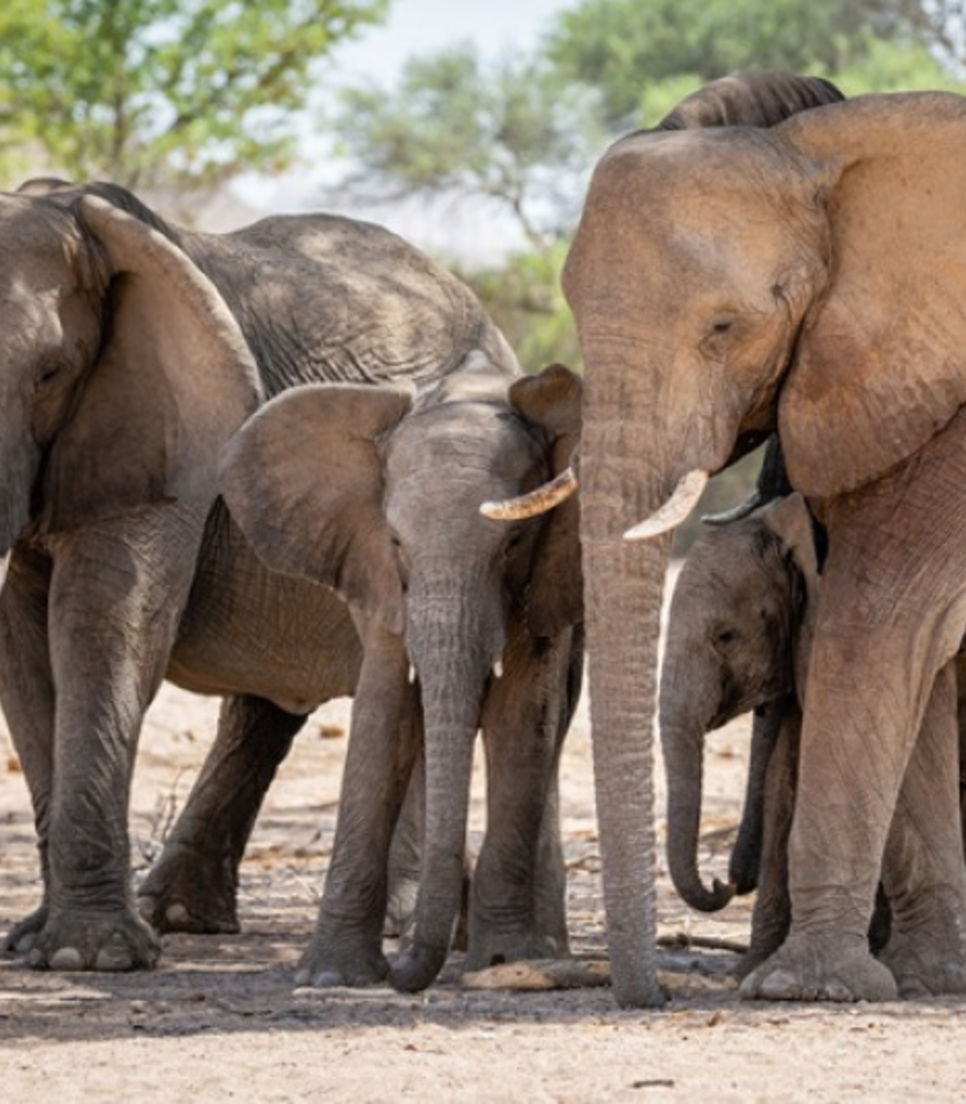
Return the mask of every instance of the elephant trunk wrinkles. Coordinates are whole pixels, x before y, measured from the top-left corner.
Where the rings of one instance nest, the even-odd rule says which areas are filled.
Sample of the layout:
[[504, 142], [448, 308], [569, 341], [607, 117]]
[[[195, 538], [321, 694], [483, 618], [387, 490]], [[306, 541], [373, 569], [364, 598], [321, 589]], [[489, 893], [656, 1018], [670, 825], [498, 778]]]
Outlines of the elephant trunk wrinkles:
[[411, 992], [426, 988], [435, 978], [444, 964], [461, 901], [468, 805], [474, 743], [478, 727], [482, 696], [492, 659], [477, 617], [468, 615], [459, 599], [430, 600], [422, 609], [418, 600], [410, 605], [409, 653], [420, 675], [425, 731], [426, 788], [424, 849], [415, 918], [415, 933], [410, 951], [398, 958], [391, 972], [391, 983], [399, 990]]
[[620, 537], [629, 522], [651, 513], [660, 503], [663, 487], [642, 494], [636, 468], [638, 446], [624, 439], [631, 431], [617, 410], [609, 420], [584, 423], [581, 450], [581, 522], [594, 767], [609, 949], [615, 998], [621, 1006], [660, 1006], [665, 1000], [657, 980], [655, 954], [656, 916], [653, 861], [655, 852], [652, 742], [659, 621], [664, 579], [671, 551], [668, 533], [649, 541], [630, 544]]
[[26, 528], [30, 520], [31, 497], [40, 462], [39, 450], [25, 431], [10, 433], [9, 428], [4, 435], [4, 446], [0, 452], [0, 470], [3, 480], [3, 493], [0, 497], [0, 555], [7, 553]]

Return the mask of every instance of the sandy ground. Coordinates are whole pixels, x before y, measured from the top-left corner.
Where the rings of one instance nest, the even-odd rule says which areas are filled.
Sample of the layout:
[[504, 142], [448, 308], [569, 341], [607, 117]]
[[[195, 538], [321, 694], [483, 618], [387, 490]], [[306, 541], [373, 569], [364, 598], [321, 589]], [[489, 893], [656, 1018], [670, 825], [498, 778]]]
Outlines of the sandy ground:
[[[460, 987], [456, 954], [440, 982], [421, 996], [400, 996], [388, 989], [311, 991], [293, 989], [292, 968], [312, 926], [332, 839], [348, 709], [343, 700], [322, 708], [303, 731], [269, 794], [242, 869], [240, 913], [245, 931], [238, 936], [165, 936], [163, 963], [157, 971], [131, 975], [36, 974], [9, 960], [0, 962], [0, 1099], [7, 1102], [96, 1100], [379, 1101], [413, 1100], [544, 1101], [946, 1101], [966, 1097], [966, 1002], [944, 1000], [856, 1006], [749, 1004], [738, 1001], [728, 971], [736, 959], [726, 952], [663, 952], [673, 996], [665, 1012], [620, 1012], [606, 989], [541, 992], [470, 991]], [[141, 743], [133, 798], [132, 835], [135, 866], [144, 873], [187, 792], [214, 730], [217, 704], [165, 686], [149, 715]], [[600, 952], [603, 934], [586, 701], [567, 743], [562, 783], [572, 940], [576, 952]], [[39, 894], [27, 792], [5, 732], [0, 732], [0, 929], [32, 909]], [[739, 814], [748, 740], [748, 722], [740, 720], [712, 737], [706, 789], [704, 871], [723, 875]], [[745, 940], [751, 911], [748, 898], [713, 916], [693, 914], [675, 898], [662, 867], [659, 886], [661, 930]], [[473, 841], [478, 844], [482, 822], [482, 773], [474, 782]], [[659, 765], [659, 808], [663, 806], [663, 781]]]

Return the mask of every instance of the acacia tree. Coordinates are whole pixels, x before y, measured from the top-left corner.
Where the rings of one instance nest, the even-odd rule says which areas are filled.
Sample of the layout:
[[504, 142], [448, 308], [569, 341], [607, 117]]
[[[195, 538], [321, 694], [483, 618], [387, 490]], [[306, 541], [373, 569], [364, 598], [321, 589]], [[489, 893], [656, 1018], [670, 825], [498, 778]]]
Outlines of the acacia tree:
[[82, 179], [103, 174], [127, 186], [197, 188], [218, 183], [243, 170], [277, 170], [291, 162], [294, 149], [294, 113], [304, 107], [320, 61], [338, 41], [384, 16], [388, 0], [138, 0], [5, 0], [0, 10], [0, 176], [18, 176], [28, 164]]
[[540, 57], [510, 56], [486, 65], [471, 47], [463, 46], [409, 60], [396, 86], [390, 89], [374, 84], [345, 89], [331, 125], [357, 167], [340, 186], [368, 199], [382, 201], [412, 197], [470, 197], [490, 203], [512, 216], [532, 250], [549, 250], [574, 216], [583, 178], [603, 139], [592, 89], [566, 85]]

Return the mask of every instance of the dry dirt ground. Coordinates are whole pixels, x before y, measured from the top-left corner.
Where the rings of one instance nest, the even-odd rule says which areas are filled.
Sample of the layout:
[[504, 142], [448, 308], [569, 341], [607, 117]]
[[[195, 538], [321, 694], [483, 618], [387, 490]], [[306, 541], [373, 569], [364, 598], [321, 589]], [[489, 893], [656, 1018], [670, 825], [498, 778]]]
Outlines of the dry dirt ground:
[[[966, 1001], [942, 1000], [858, 1006], [754, 1004], [739, 1002], [727, 972], [735, 958], [724, 951], [662, 953], [672, 998], [665, 1012], [618, 1011], [607, 988], [534, 992], [472, 991], [460, 987], [456, 954], [441, 981], [421, 996], [401, 996], [388, 989], [315, 991], [293, 989], [293, 965], [310, 931], [332, 841], [349, 703], [340, 701], [322, 708], [304, 729], [270, 792], [242, 868], [240, 910], [244, 931], [239, 936], [166, 936], [160, 969], [132, 975], [35, 974], [11, 960], [0, 960], [0, 1099], [11, 1104], [35, 1100], [243, 1101], [641, 1101], [942, 1101], [966, 1098]], [[132, 848], [139, 875], [147, 869], [190, 786], [214, 729], [217, 704], [166, 686], [151, 709], [141, 741], [132, 809]], [[577, 953], [601, 952], [603, 934], [586, 701], [565, 749], [562, 784], [572, 942]], [[0, 929], [32, 909], [39, 896], [27, 791], [5, 733], [0, 725]], [[707, 771], [703, 870], [723, 875], [739, 814], [748, 738], [748, 724], [740, 720], [712, 737]], [[675, 898], [662, 865], [659, 886], [660, 931], [745, 940], [751, 907], [746, 899], [713, 916], [693, 914]], [[473, 842], [478, 844], [482, 825], [482, 775], [474, 783]], [[662, 769], [658, 763], [658, 809], [663, 807]]]

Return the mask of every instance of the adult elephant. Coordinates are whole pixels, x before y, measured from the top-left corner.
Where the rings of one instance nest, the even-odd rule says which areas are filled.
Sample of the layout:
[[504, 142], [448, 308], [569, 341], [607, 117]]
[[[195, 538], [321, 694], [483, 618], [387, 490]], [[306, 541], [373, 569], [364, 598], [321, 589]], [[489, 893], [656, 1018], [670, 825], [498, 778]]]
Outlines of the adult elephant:
[[[963, 860], [958, 828], [954, 683], [948, 665], [966, 625], [966, 513], [958, 499], [966, 470], [966, 310], [966, 100], [950, 94], [876, 95], [807, 111], [769, 130], [744, 128], [638, 135], [612, 145], [595, 172], [563, 278], [587, 364], [580, 471], [595, 751], [614, 973], [620, 1002], [645, 1005], [660, 1000], [653, 975], [649, 808], [637, 795], [650, 789], [649, 747], [659, 600], [670, 548], [667, 533], [636, 543], [624, 539], [661, 533], [687, 513], [701, 484], [777, 425], [791, 482], [820, 511], [830, 536], [806, 689], [798, 799], [789, 847], [793, 922], [783, 948], [743, 982], [746, 995], [794, 999], [881, 999], [896, 995], [893, 974], [869, 955], [866, 938], [879, 871], [895, 816], [911, 821], [903, 867], [915, 877], [890, 891], [904, 981], [934, 991], [963, 986]], [[916, 740], [927, 714], [932, 738]]]
[[[157, 915], [168, 927], [232, 925], [236, 865], [265, 787], [307, 713], [324, 699], [351, 692], [365, 672], [356, 631], [341, 599], [322, 587], [269, 574], [215, 501], [217, 457], [224, 443], [263, 399], [298, 383], [323, 379], [359, 383], [406, 380], [430, 388], [474, 354], [515, 373], [516, 359], [470, 290], [393, 234], [375, 225], [320, 215], [267, 219], [230, 235], [208, 235], [172, 228], [122, 188], [41, 182], [0, 198], [0, 245], [7, 260], [0, 278], [0, 395], [2, 399], [0, 552], [13, 554], [0, 602], [0, 696], [34, 804], [44, 882], [44, 903], [10, 935], [35, 967], [124, 970], [154, 964], [159, 944], [131, 899], [127, 827], [129, 782], [142, 715], [164, 676], [192, 690], [226, 696], [215, 747], [173, 841], [179, 849], [151, 886]], [[385, 798], [401, 801], [399, 784]]]
[[[232, 517], [270, 569], [330, 585], [347, 601], [364, 644], [364, 668], [372, 674], [358, 690], [331, 868], [347, 877], [327, 880], [315, 937], [302, 959], [300, 978], [315, 985], [362, 984], [389, 976], [396, 988], [411, 991], [430, 985], [444, 963], [460, 902], [472, 756], [477, 731], [482, 728], [487, 758], [487, 829], [469, 894], [469, 968], [525, 957], [546, 957], [566, 953], [565, 882], [555, 782], [560, 748], [579, 695], [583, 659], [580, 558], [575, 502], [542, 519], [505, 526], [480, 516], [480, 503], [529, 490], [566, 467], [579, 435], [580, 382], [560, 365], [533, 377], [513, 376], [480, 357], [419, 397], [387, 388], [322, 385], [293, 389], [271, 401], [241, 428], [225, 450], [220, 485]], [[422, 700], [426, 771], [424, 856], [411, 945], [390, 970], [381, 952], [381, 894], [395, 809], [384, 797], [392, 788], [411, 681]]]

